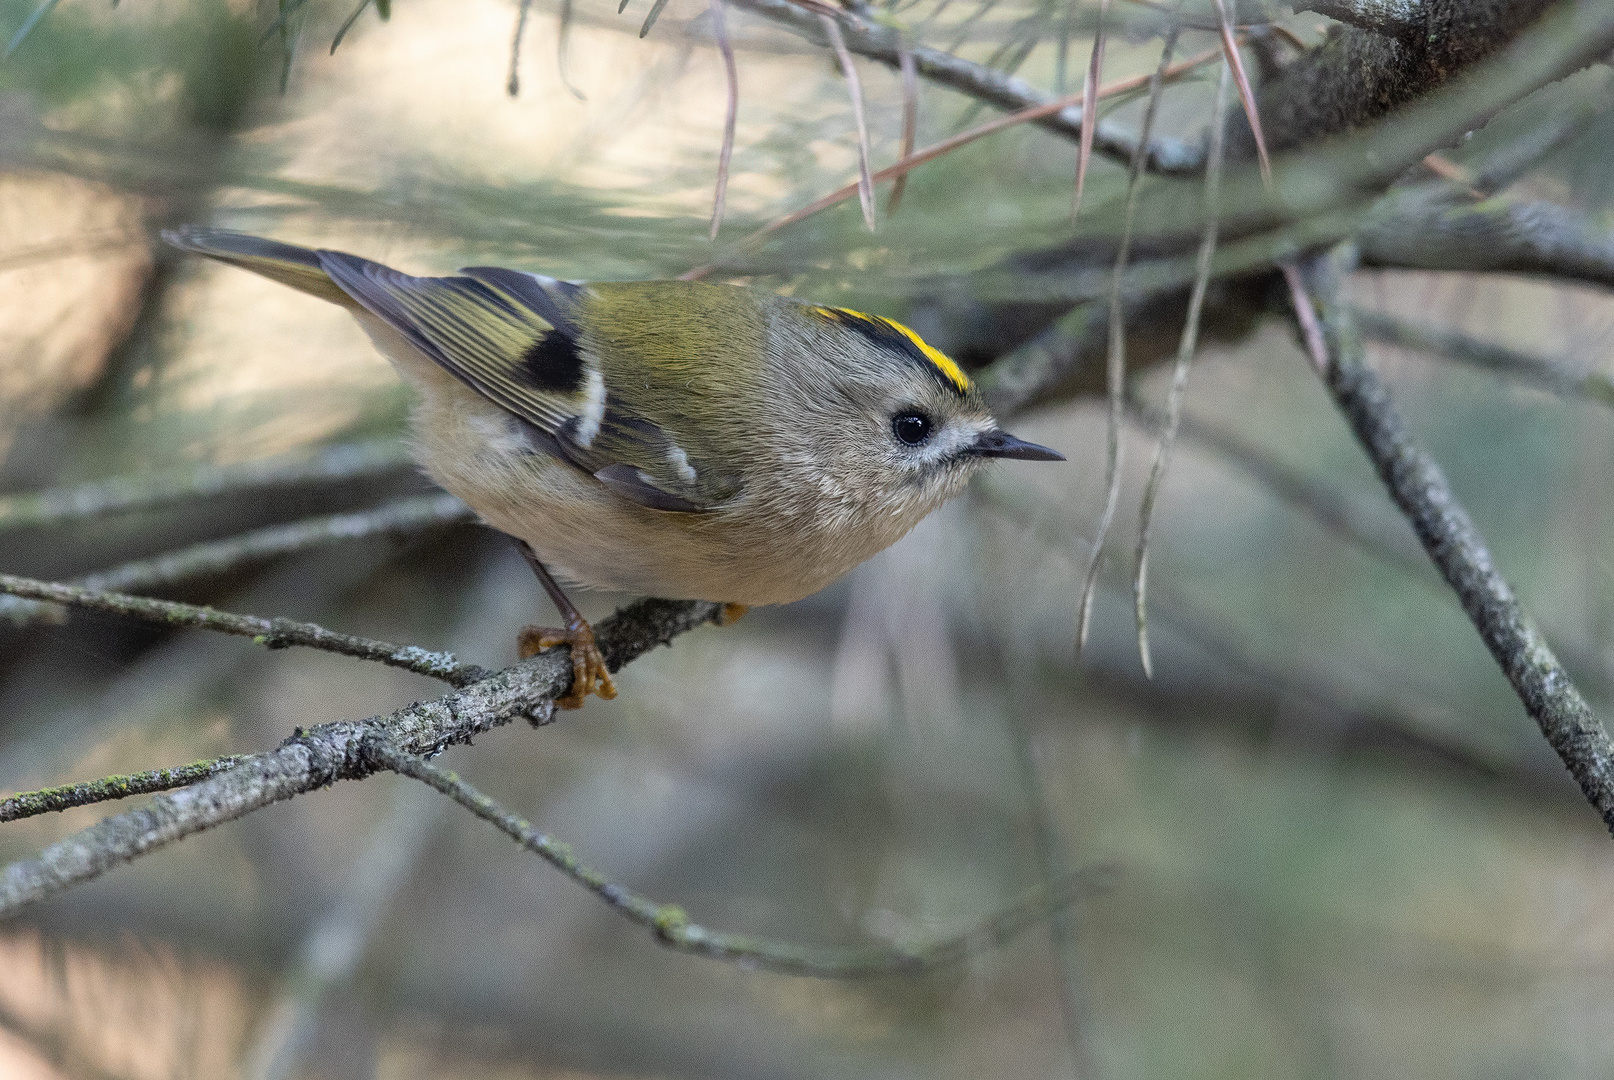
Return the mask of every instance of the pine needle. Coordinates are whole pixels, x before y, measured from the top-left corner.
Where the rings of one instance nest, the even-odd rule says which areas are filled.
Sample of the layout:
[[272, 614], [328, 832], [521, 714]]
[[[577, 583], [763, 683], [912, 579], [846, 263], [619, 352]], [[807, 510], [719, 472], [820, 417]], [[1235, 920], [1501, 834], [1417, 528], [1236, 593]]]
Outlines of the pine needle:
[[1308, 355], [1319, 375], [1326, 379], [1329, 373], [1330, 363], [1329, 354], [1323, 332], [1315, 308], [1298, 267], [1292, 263], [1282, 263], [1280, 267], [1289, 289], [1297, 320], [1301, 328]]
[[[899, 38], [898, 45], [899, 70], [903, 97], [903, 123], [899, 161], [912, 157], [916, 138], [918, 103], [917, 67], [912, 53], [903, 39]], [[898, 208], [907, 183], [907, 170], [897, 175], [888, 197], [887, 214], [894, 215]]]
[[853, 111], [858, 144], [858, 194], [865, 225], [872, 232], [875, 228], [875, 207], [870, 162], [870, 151], [860, 81], [852, 55], [846, 45], [837, 18], [820, 12], [819, 18], [831, 45], [839, 61], [843, 76], [847, 84]]
[[1100, 0], [1100, 11], [1090, 59], [1083, 86], [1083, 114], [1079, 141], [1076, 180], [1072, 211], [1072, 221], [1079, 214], [1097, 126], [1097, 89], [1101, 73], [1106, 31], [1105, 19], [1110, 0]]
[[[1092, 605], [1105, 544], [1118, 507], [1122, 480], [1122, 448], [1121, 430], [1124, 412], [1125, 374], [1125, 324], [1122, 295], [1122, 283], [1131, 251], [1143, 165], [1170, 61], [1179, 37], [1179, 26], [1174, 20], [1164, 39], [1159, 65], [1149, 81], [1150, 93], [1136, 148], [1130, 160], [1123, 227], [1109, 289], [1109, 343], [1106, 368], [1107, 406], [1106, 502], [1093, 543], [1079, 601], [1076, 650], [1078, 657], [1085, 647], [1090, 627]], [[1089, 135], [1096, 110], [1084, 107], [1083, 136]]]
[[1167, 402], [1167, 422], [1157, 446], [1141, 503], [1133, 585], [1138, 650], [1146, 677], [1153, 678], [1152, 659], [1147, 630], [1147, 591], [1150, 538], [1158, 493], [1168, 468], [1181, 420], [1182, 404], [1193, 358], [1196, 352], [1203, 307], [1210, 277], [1211, 260], [1218, 240], [1220, 187], [1224, 156], [1226, 119], [1232, 66], [1224, 61], [1214, 106], [1203, 197], [1205, 220], [1188, 309], [1175, 360]]
[[642, 40], [647, 36], [660, 16], [667, 4], [668, 0], [655, 0], [655, 1], [639, 31], [639, 36]]
[[518, 17], [512, 40], [507, 89], [508, 95], [513, 98], [518, 96], [520, 91], [519, 74], [520, 51], [533, 0], [521, 0], [518, 12]]
[[727, 31], [725, 12], [725, 0], [708, 0], [715, 39], [724, 65], [727, 91], [725, 122], [709, 235], [710, 239], [715, 240], [719, 232], [726, 208], [726, 199], [737, 121], [738, 97], [738, 76], [734, 50]]
[[559, 11], [556, 61], [558, 74], [562, 83], [578, 101], [587, 100], [586, 95], [571, 82], [567, 68], [570, 34], [574, 19], [574, 0], [562, 0]]
[[12, 54], [55, 7], [60, 0], [44, 0], [28, 17], [8, 41], [3, 53], [0, 53], [0, 60], [9, 58]]
[[330, 55], [334, 55], [342, 41], [363, 13], [370, 5], [373, 0], [361, 0], [342, 24], [334, 36], [330, 48]]
[[1272, 180], [1271, 166], [1253, 90], [1237, 46], [1232, 17], [1224, 0], [1215, 0], [1221, 18], [1220, 29], [1223, 50], [1236, 82], [1241, 103], [1254, 137], [1263, 182], [1270, 185]]

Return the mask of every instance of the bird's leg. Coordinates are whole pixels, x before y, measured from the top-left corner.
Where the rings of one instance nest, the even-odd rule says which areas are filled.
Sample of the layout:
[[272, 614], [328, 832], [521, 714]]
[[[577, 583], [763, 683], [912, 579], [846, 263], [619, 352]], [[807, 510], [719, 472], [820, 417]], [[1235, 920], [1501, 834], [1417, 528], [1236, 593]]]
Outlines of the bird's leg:
[[566, 645], [570, 647], [574, 678], [570, 691], [554, 703], [563, 709], [580, 708], [590, 691], [607, 700], [617, 697], [617, 692], [604, 658], [597, 646], [593, 629], [566, 595], [526, 542], [518, 540], [519, 549], [564, 620], [564, 630], [527, 625], [520, 633], [518, 647], [520, 658], [525, 659], [553, 646]]
[[725, 603], [720, 608], [715, 619], [716, 625], [721, 626], [727, 626], [737, 621], [747, 613], [749, 609], [748, 605], [736, 603]]

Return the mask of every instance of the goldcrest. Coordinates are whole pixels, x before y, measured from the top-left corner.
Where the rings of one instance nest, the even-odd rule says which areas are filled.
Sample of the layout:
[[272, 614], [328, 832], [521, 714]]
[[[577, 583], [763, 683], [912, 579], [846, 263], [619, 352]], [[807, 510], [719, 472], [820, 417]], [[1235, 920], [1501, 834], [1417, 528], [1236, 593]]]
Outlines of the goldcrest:
[[[348, 253], [308, 249], [224, 230], [189, 227], [163, 234], [175, 246], [247, 269], [348, 309], [418, 395], [412, 421], [414, 452], [429, 477], [472, 507], [486, 523], [526, 543], [532, 561], [577, 584], [646, 595], [752, 605], [785, 603], [810, 595], [903, 536], [931, 511], [957, 494], [986, 459], [1064, 460], [1059, 453], [1002, 432], [964, 370], [901, 323], [845, 309], [819, 306], [744, 287], [677, 281], [576, 283], [505, 268], [469, 267], [450, 277], [414, 277]], [[574, 665], [593, 640], [573, 629], [536, 636], [523, 645], [572, 644]], [[573, 705], [592, 687], [609, 697], [603, 663], [573, 687]]]

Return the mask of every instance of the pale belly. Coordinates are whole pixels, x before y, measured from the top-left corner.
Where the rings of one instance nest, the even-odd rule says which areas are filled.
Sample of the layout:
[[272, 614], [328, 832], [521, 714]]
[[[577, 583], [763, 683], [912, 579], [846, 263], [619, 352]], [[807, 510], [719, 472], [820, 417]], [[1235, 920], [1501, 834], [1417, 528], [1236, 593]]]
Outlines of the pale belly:
[[652, 510], [623, 499], [569, 463], [535, 448], [508, 414], [450, 376], [383, 325], [360, 316], [371, 336], [420, 395], [413, 418], [415, 456], [436, 483], [469, 504], [488, 525], [526, 541], [549, 570], [569, 583], [642, 595], [757, 605], [787, 603], [816, 592], [908, 531], [918, 521], [883, 520], [878, 527], [837, 530], [809, 520], [789, 529], [761, 531], [743, 501], [734, 507], [694, 515]]

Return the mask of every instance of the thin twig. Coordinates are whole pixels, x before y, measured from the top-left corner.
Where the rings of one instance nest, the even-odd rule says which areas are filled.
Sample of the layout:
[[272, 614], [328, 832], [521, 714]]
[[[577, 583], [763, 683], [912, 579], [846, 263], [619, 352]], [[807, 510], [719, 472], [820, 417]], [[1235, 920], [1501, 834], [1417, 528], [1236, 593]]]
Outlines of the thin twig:
[[1196, 353], [1203, 307], [1210, 278], [1211, 262], [1218, 239], [1220, 188], [1224, 154], [1227, 102], [1231, 68], [1224, 60], [1212, 115], [1211, 137], [1203, 196], [1205, 219], [1198, 255], [1198, 263], [1185, 321], [1176, 354], [1167, 401], [1167, 422], [1156, 448], [1140, 506], [1138, 535], [1134, 561], [1133, 594], [1138, 651], [1146, 677], [1153, 678], [1152, 658], [1147, 629], [1147, 594], [1150, 542], [1158, 494], [1170, 463], [1192, 361]]
[[[1110, 282], [1108, 312], [1108, 348], [1106, 370], [1107, 407], [1106, 500], [1093, 544], [1079, 599], [1076, 653], [1081, 655], [1089, 633], [1093, 599], [1105, 543], [1119, 503], [1122, 478], [1122, 429], [1125, 387], [1125, 321], [1122, 297], [1122, 282], [1130, 255], [1142, 169], [1141, 148], [1130, 163], [1122, 230]], [[1157, 115], [1164, 77], [1179, 34], [1174, 24], [1167, 34], [1158, 68], [1150, 80], [1151, 91], [1140, 137], [1140, 147], [1146, 143]], [[1102, 40], [1095, 42], [1094, 64], [1089, 73], [1089, 87], [1094, 83]]]
[[[1270, 496], [1306, 515], [1323, 529], [1397, 571], [1439, 587], [1445, 596], [1446, 590], [1430, 573], [1429, 563], [1411, 535], [1400, 532], [1398, 519], [1384, 519], [1364, 512], [1352, 499], [1228, 430], [1181, 413], [1178, 424], [1178, 440], [1195, 444], [1208, 456], [1239, 471]], [[1155, 437], [1164, 437], [1169, 418], [1132, 401], [1129, 405], [1136, 419]]]
[[[1433, 458], [1413, 441], [1383, 382], [1364, 362], [1362, 345], [1349, 309], [1336, 297], [1337, 281], [1350, 266], [1352, 252], [1333, 257], [1345, 266], [1320, 264], [1319, 269], [1328, 276], [1320, 295], [1324, 346], [1325, 384], [1395, 501], [1414, 529], [1429, 556], [1458, 597], [1478, 633], [1535, 722], [1608, 827], [1614, 833], [1614, 745], [1498, 570], [1484, 541]], [[1302, 283], [1301, 304], [1313, 304]]]
[[1357, 308], [1353, 314], [1365, 338], [1452, 360], [1567, 399], [1592, 401], [1607, 407], [1614, 407], [1614, 379], [1602, 371], [1576, 372], [1548, 358], [1515, 350], [1450, 329], [1411, 322], [1392, 316]]
[[[166, 585], [337, 542], [386, 535], [408, 535], [439, 526], [470, 520], [473, 513], [455, 497], [443, 493], [394, 500], [369, 510], [318, 517], [277, 525], [216, 541], [210, 541], [77, 578], [69, 583], [91, 591], [145, 589]], [[33, 605], [16, 601], [0, 601], [0, 617], [18, 617], [34, 611]]]
[[479, 666], [460, 662], [452, 654], [345, 634], [314, 624], [285, 618], [238, 614], [200, 606], [38, 580], [0, 573], [0, 593], [144, 620], [176, 628], [195, 628], [254, 639], [255, 643], [273, 649], [306, 647], [386, 664], [460, 686], [486, 678], [490, 673]]
[[394, 437], [328, 446], [310, 454], [286, 455], [229, 465], [195, 464], [170, 470], [111, 478], [42, 491], [0, 496], [0, 529], [54, 526], [69, 521], [156, 509], [184, 500], [253, 493], [279, 487], [344, 482], [400, 471], [413, 463], [405, 444]]
[[82, 806], [185, 787], [235, 767], [247, 758], [239, 755], [231, 755], [176, 767], [108, 777], [92, 781], [64, 785], [13, 795], [0, 800], [0, 823], [7, 822]]
[[836, 17], [821, 13], [820, 19], [829, 43], [837, 58], [850, 95], [858, 143], [858, 175], [857, 190], [865, 224], [871, 232], [875, 230], [875, 207], [870, 165], [870, 150], [860, 82], [855, 63], [847, 47]]
[[1036, 890], [967, 933], [936, 942], [904, 948], [885, 945], [847, 948], [817, 948], [710, 930], [691, 922], [682, 908], [658, 902], [610, 881], [604, 874], [579, 860], [568, 844], [553, 839], [455, 775], [418, 756], [383, 743], [370, 749], [369, 755], [382, 766], [430, 785], [542, 858], [630, 920], [651, 930], [658, 942], [676, 950], [710, 958], [748, 963], [774, 971], [825, 978], [840, 978], [919, 973], [958, 962], [984, 950], [998, 946], [1099, 886], [1107, 875], [1103, 870], [1074, 874], [1061, 881], [1056, 889]]
[[[544, 723], [553, 717], [553, 699], [569, 689], [573, 675], [568, 649], [561, 646], [432, 701], [412, 704], [384, 716], [327, 723], [300, 730], [276, 750], [247, 756], [229, 770], [174, 793], [158, 795], [145, 807], [106, 819], [47, 848], [36, 858], [14, 862], [0, 871], [0, 919], [155, 849], [283, 800], [320, 789], [339, 780], [364, 778], [380, 768], [366, 748], [383, 744], [409, 753], [429, 756], [524, 716]], [[595, 625], [597, 642], [612, 672], [656, 646], [717, 617], [720, 604], [647, 600], [628, 606]]]
[[725, 0], [708, 0], [714, 35], [724, 67], [727, 91], [725, 121], [709, 235], [710, 239], [715, 240], [719, 232], [724, 215], [736, 128], [739, 96], [737, 67], [734, 49], [727, 30], [725, 14]]

